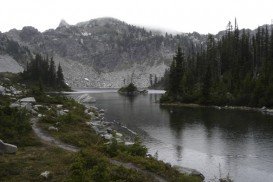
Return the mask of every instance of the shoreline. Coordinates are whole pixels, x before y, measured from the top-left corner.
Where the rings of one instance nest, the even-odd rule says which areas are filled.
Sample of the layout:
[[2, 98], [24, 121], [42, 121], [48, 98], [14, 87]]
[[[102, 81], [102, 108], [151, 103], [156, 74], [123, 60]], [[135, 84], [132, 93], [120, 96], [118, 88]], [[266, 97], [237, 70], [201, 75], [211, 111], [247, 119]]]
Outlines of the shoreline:
[[[98, 114], [100, 116], [93, 119], [91, 119], [91, 121], [87, 123], [86, 124], [93, 128], [96, 132], [97, 135], [110, 141], [111, 143], [111, 139], [116, 139], [118, 143], [119, 142], [123, 142], [126, 145], [132, 145], [135, 143], [131, 140], [126, 140], [126, 139], [122, 137], [128, 135], [128, 132], [126, 135], [125, 131], [122, 131], [116, 128], [114, 125], [117, 124], [121, 127], [124, 128], [130, 132], [133, 133], [134, 136], [138, 136], [138, 133], [137, 133], [123, 125], [119, 122], [115, 121], [108, 121], [104, 118], [105, 114], [105, 112], [104, 108], [100, 108], [96, 107], [96, 105], [94, 102], [93, 106], [89, 106], [83, 103], [79, 103], [82, 104], [88, 111], [88, 109], [92, 109], [94, 113]], [[183, 166], [179, 166], [175, 165], [171, 167], [173, 167], [177, 170], [182, 174], [185, 174], [191, 176], [195, 176], [200, 178], [205, 181], [205, 177], [202, 173], [195, 169], [190, 168]], [[113, 132], [117, 134], [121, 134], [122, 138], [113, 135], [112, 137], [107, 137], [111, 133], [108, 133], [109, 128], [110, 129], [112, 133]], [[74, 100], [78, 102], [77, 99], [72, 97]], [[151, 156], [151, 153], [146, 156]], [[99, 130], [98, 126], [99, 127], [101, 128]], [[99, 111], [103, 110], [103, 112]]]
[[264, 114], [271, 115], [273, 115], [273, 109], [264, 107], [260, 108], [256, 107], [240, 106], [232, 106], [228, 105], [224, 106], [210, 105], [203, 105], [192, 103], [179, 103], [176, 102], [172, 103], [160, 103], [160, 106], [167, 106], [182, 107], [199, 108], [211, 108], [219, 110], [234, 110], [249, 111], [260, 112]]

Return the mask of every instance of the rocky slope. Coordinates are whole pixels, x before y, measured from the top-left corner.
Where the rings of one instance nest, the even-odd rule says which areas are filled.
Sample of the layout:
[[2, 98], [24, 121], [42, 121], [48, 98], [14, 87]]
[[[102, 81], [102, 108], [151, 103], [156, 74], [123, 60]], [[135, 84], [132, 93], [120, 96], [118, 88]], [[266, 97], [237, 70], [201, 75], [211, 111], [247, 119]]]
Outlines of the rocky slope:
[[[165, 69], [169, 66], [176, 49], [178, 45], [181, 45], [186, 54], [193, 51], [200, 50], [201, 45], [205, 46], [207, 35], [202, 35], [198, 33], [185, 33], [174, 35], [169, 34], [158, 31], [153, 31], [128, 24], [119, 20], [112, 18], [99, 18], [88, 21], [79, 23], [75, 25], [69, 25], [66, 21], [62, 20], [57, 28], [41, 32], [33, 27], [25, 27], [21, 30], [12, 29], [4, 34], [0, 33], [0, 55], [8, 54], [23, 66], [26, 66], [26, 60], [30, 58], [32, 53], [40, 53], [54, 57], [56, 63], [61, 63], [66, 81], [71, 87], [108, 87], [117, 88], [122, 86], [132, 80], [138, 87], [146, 87], [150, 86], [150, 74], [159, 79], [163, 76]], [[221, 31], [214, 37], [219, 38], [226, 32]], [[253, 34], [257, 30], [247, 30]]]
[[54, 57], [57, 63], [61, 62], [66, 80], [72, 87], [120, 87], [126, 82], [133, 80], [139, 87], [145, 87], [149, 86], [149, 75], [153, 74], [160, 78], [169, 64], [176, 49], [179, 44], [185, 49], [186, 53], [193, 50], [199, 49], [200, 43], [205, 42], [206, 36], [197, 33], [176, 35], [176, 36], [166, 34], [162, 35], [160, 33], [146, 30], [142, 28], [131, 25], [113, 18], [101, 18], [83, 22], [74, 25], [70, 25], [63, 20], [61, 21], [59, 26], [55, 29], [51, 29], [44, 32], [40, 32], [36, 29], [32, 27], [25, 27], [21, 30], [11, 30], [5, 33], [9, 39], [16, 41], [21, 46], [27, 46], [33, 53], [37, 52]]
[[32, 56], [31, 52], [29, 51], [28, 47], [21, 45], [19, 45], [17, 41], [13, 40], [13, 38], [10, 38], [6, 35], [0, 32], [0, 72], [13, 72], [15, 73], [23, 71], [23, 67], [27, 66], [26, 65], [26, 61], [30, 59]]

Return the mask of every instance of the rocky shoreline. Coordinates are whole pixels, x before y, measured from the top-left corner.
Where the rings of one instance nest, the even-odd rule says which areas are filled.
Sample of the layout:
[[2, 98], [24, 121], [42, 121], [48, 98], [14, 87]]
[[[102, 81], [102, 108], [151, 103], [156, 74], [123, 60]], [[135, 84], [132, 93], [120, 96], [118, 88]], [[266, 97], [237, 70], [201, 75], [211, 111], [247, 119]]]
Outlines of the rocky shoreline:
[[[105, 116], [105, 112], [107, 112], [103, 109], [100, 109], [94, 106], [91, 106], [87, 104], [82, 102], [78, 99], [76, 98], [81, 98], [81, 96], [74, 98], [77, 101], [84, 105], [86, 109], [85, 108], [85, 113], [89, 115], [93, 116], [91, 121], [87, 122], [86, 124], [93, 128], [97, 134], [108, 141], [106, 144], [110, 144], [113, 140], [115, 140], [119, 143], [123, 143], [126, 145], [133, 145], [134, 143], [135, 138], [137, 137], [137, 133], [131, 130], [121, 123], [117, 121], [109, 122], [111, 121], [106, 121]], [[189, 168], [180, 166], [172, 166], [181, 173], [186, 175], [195, 176], [199, 177], [204, 180], [205, 178], [203, 174], [198, 171], [194, 169]]]
[[161, 106], [167, 106], [184, 107], [188, 107], [195, 108], [199, 107], [208, 108], [213, 108], [219, 110], [234, 110], [251, 111], [260, 112], [264, 114], [271, 115], [273, 115], [273, 109], [269, 108], [267, 108], [264, 106], [261, 108], [254, 107], [242, 106], [231, 106], [225, 105], [227, 106], [221, 106], [213, 105], [209, 106], [191, 103], [160, 103]]

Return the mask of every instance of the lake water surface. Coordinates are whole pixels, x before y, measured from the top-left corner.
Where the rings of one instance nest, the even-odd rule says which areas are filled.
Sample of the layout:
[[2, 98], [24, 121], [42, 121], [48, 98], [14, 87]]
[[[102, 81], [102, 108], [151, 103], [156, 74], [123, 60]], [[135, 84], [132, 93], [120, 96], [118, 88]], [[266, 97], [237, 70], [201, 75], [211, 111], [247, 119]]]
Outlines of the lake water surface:
[[162, 91], [151, 92], [147, 95], [142, 95], [132, 98], [119, 95], [115, 90], [105, 90], [91, 89], [87, 90], [80, 90], [84, 93], [87, 92], [97, 100], [95, 105], [106, 110], [106, 119], [110, 121], [117, 120], [139, 134], [152, 155], [158, 152], [159, 159], [172, 164], [196, 169], [206, 176], [206, 181], [210, 181], [216, 177], [229, 175], [234, 181], [245, 182], [269, 182], [273, 181], [273, 116], [269, 116], [258, 112], [231, 110], [219, 110], [211, 108], [161, 107], [157, 102], [160, 98]]

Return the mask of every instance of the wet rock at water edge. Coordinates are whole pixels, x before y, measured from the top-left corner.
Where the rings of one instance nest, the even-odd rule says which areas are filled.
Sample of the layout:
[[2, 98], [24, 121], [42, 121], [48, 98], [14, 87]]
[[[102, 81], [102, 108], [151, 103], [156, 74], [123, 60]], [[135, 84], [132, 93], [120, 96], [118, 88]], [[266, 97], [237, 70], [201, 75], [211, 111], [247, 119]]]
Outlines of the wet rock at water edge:
[[174, 166], [180, 173], [189, 175], [193, 176], [197, 176], [201, 178], [203, 180], [205, 179], [204, 175], [198, 171], [194, 169], [184, 167], [180, 166]]
[[96, 99], [87, 94], [82, 94], [84, 95], [79, 96], [77, 99], [79, 102], [84, 103], [92, 103], [96, 102]]

